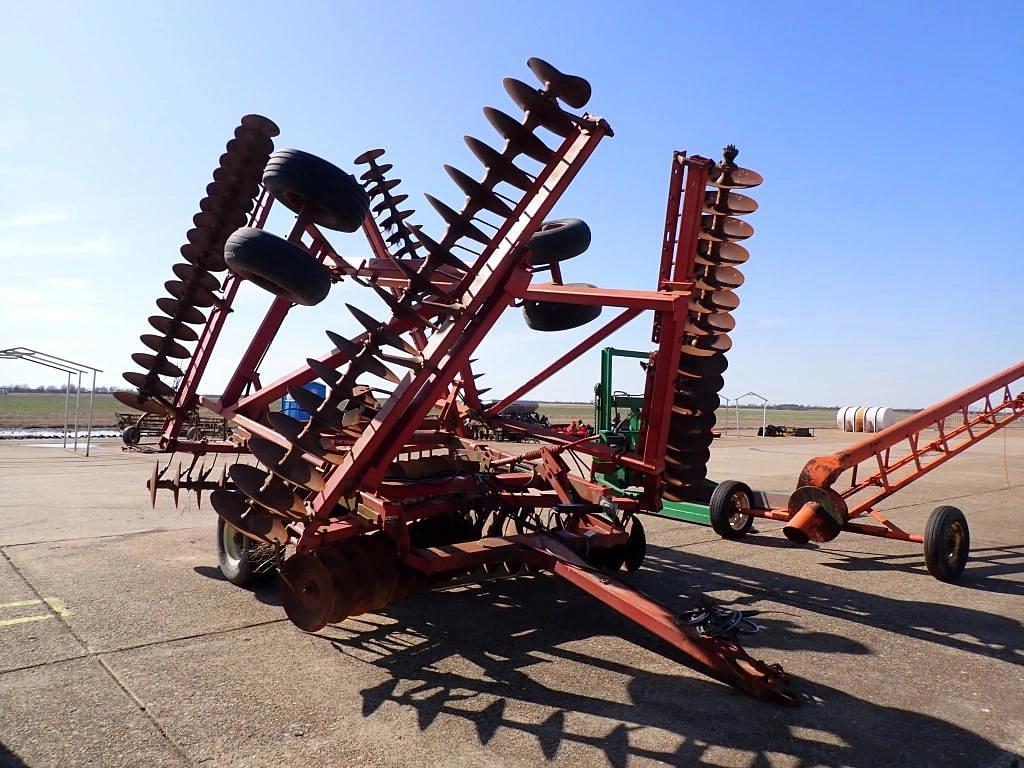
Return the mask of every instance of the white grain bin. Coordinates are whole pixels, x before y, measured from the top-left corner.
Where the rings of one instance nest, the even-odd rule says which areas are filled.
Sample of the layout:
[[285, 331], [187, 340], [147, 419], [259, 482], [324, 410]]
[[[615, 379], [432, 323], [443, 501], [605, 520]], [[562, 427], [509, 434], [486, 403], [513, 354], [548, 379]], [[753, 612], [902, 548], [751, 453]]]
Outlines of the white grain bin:
[[895, 412], [891, 408], [883, 407], [874, 408], [873, 418], [871, 422], [871, 427], [870, 431], [875, 432], [879, 432], [895, 424], [896, 420]]
[[845, 413], [848, 407], [840, 407], [837, 411], [836, 418], [837, 428], [841, 431], [845, 431]]

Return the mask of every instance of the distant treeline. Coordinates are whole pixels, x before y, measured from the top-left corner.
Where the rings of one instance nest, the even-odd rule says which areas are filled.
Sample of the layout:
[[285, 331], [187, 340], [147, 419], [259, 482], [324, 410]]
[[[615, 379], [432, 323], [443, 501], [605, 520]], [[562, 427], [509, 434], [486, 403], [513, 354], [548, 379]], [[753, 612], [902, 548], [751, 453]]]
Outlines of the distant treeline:
[[[40, 386], [32, 386], [25, 384], [4, 385], [0, 383], [0, 391], [4, 391], [10, 394], [35, 394], [76, 393], [80, 390], [74, 383], [69, 388], [66, 384], [58, 386], [54, 385]], [[94, 392], [98, 394], [108, 394], [117, 391], [130, 391], [124, 387], [111, 387], [98, 385]], [[87, 386], [82, 386], [81, 393], [88, 393], [91, 389]]]

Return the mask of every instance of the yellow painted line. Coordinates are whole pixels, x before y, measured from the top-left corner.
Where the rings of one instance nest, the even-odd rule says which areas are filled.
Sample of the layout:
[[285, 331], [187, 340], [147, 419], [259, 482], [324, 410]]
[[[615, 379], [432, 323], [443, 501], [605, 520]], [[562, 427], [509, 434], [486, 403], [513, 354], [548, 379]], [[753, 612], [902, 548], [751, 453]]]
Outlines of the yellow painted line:
[[42, 599], [32, 599], [0, 604], [0, 609], [13, 609], [44, 604], [51, 609], [51, 613], [6, 619], [0, 619], [0, 628], [31, 622], [51, 619], [57, 616], [64, 618], [72, 614], [62, 599], [54, 597], [47, 597]]
[[13, 619], [0, 620], [0, 628], [19, 624], [55, 618], [53, 614], [46, 614], [44, 615], [39, 615], [15, 618]]
[[0, 604], [0, 609], [9, 608], [26, 607], [24, 606], [42, 604], [44, 600], [34, 599], [29, 600], [24, 600], [10, 603]]

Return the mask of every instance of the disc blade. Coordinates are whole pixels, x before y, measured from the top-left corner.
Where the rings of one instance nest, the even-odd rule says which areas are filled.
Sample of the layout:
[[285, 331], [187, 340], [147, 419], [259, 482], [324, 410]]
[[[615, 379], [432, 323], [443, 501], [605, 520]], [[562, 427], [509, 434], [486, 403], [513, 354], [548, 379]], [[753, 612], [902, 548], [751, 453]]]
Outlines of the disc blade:
[[140, 394], [156, 397], [169, 401], [173, 401], [175, 394], [175, 390], [165, 383], [161, 381], [152, 374], [132, 371], [122, 373], [123, 377], [126, 381], [140, 390]]
[[409, 198], [408, 194], [403, 194], [405, 193], [392, 196], [390, 200], [384, 200], [375, 205], [372, 210], [375, 215], [380, 215], [385, 209], [403, 202]]
[[341, 372], [322, 362], [314, 358], [307, 358], [307, 364], [316, 376], [322, 380], [329, 386], [334, 386], [341, 380], [342, 376]]
[[353, 162], [360, 165], [368, 164], [377, 159], [385, 154], [385, 150], [382, 148], [373, 148], [365, 151], [356, 157]]
[[591, 85], [583, 78], [578, 76], [564, 74], [544, 60], [537, 57], [532, 57], [526, 62], [529, 68], [550, 93], [563, 101], [570, 106], [579, 109], [586, 105], [591, 96]]
[[755, 187], [763, 183], [763, 177], [758, 173], [749, 169], [734, 166], [725, 169], [720, 166], [714, 169], [708, 181], [708, 185], [718, 188], [730, 189]]
[[483, 183], [490, 188], [498, 181], [504, 181], [524, 191], [528, 191], [533, 183], [532, 177], [512, 163], [511, 159], [504, 156], [500, 152], [479, 139], [466, 135], [464, 140], [472, 152], [488, 170], [488, 176]]
[[506, 78], [502, 81], [506, 91], [512, 99], [527, 115], [527, 122], [534, 121], [554, 133], [564, 138], [568, 137], [572, 134], [574, 127], [573, 121], [558, 106], [554, 99], [545, 95], [540, 91], [515, 78]]
[[197, 267], [190, 263], [177, 263], [171, 269], [177, 277], [186, 284], [197, 284], [201, 289], [211, 292], [219, 290], [221, 283], [216, 277], [205, 270]]
[[142, 334], [140, 339], [146, 346], [163, 356], [180, 359], [186, 359], [192, 355], [186, 348], [169, 337], [152, 334]]
[[733, 292], [729, 290], [718, 290], [714, 291], [704, 291], [692, 297], [689, 306], [690, 311], [705, 314], [724, 312], [731, 312], [739, 306], [739, 297]]
[[268, 512], [252, 506], [242, 494], [234, 491], [220, 489], [213, 491], [210, 496], [211, 505], [220, 517], [229, 525], [242, 534], [256, 541], [277, 546], [284, 546], [288, 540], [287, 530], [282, 520]]
[[499, 134], [507, 140], [510, 148], [523, 153], [544, 165], [555, 155], [549, 147], [521, 123], [500, 110], [492, 107], [485, 107], [483, 111], [487, 119]]
[[172, 415], [173, 411], [170, 407], [158, 401], [148, 397], [143, 396], [135, 392], [128, 392], [116, 391], [112, 393], [115, 399], [124, 405], [137, 410], [164, 416]]
[[512, 209], [495, 193], [459, 169], [446, 164], [444, 169], [460, 189], [469, 197], [480, 206], [500, 216], [507, 217], [512, 214]]
[[238, 489], [251, 500], [268, 510], [296, 519], [302, 519], [305, 515], [305, 508], [303, 502], [295, 493], [273, 476], [257, 467], [245, 464], [234, 464], [229, 469], [229, 474]]
[[200, 310], [193, 306], [179, 301], [171, 297], [161, 297], [156, 300], [156, 304], [159, 309], [167, 315], [178, 322], [193, 325], [198, 325], [206, 322], [206, 317]]
[[381, 178], [389, 171], [393, 169], [393, 165], [389, 163], [386, 163], [382, 165], [372, 167], [359, 176], [360, 179], [366, 181], [372, 179], [377, 179]]
[[699, 276], [696, 281], [697, 287], [701, 290], [716, 290], [725, 289], [732, 290], [741, 286], [744, 281], [743, 273], [734, 267], [723, 265], [724, 266], [710, 267], [706, 268], [703, 275]]
[[746, 262], [749, 257], [749, 252], [741, 245], [731, 242], [715, 242], [707, 240], [699, 240], [696, 262], [703, 265], [731, 264], [736, 265]]
[[179, 378], [184, 375], [181, 369], [165, 358], [145, 353], [133, 353], [131, 359], [139, 366], [160, 376], [165, 376], [173, 378]]
[[176, 322], [167, 316], [161, 315], [153, 315], [148, 318], [148, 321], [151, 326], [162, 334], [187, 343], [198, 340], [198, 335], [191, 327], [180, 322]]
[[735, 326], [735, 320], [729, 312], [722, 311], [717, 313], [692, 315], [688, 318], [685, 328], [685, 333], [692, 335], [703, 335], [721, 333], [727, 333], [733, 330]]
[[740, 219], [729, 216], [713, 216], [704, 214], [701, 218], [701, 230], [698, 237], [705, 240], [720, 241], [729, 241], [742, 240], [748, 238], [754, 234], [754, 229], [750, 224]]
[[325, 484], [321, 473], [300, 458], [284, 458], [290, 453], [290, 449], [283, 448], [275, 443], [261, 438], [254, 437], [249, 440], [249, 449], [260, 463], [267, 467], [272, 473], [281, 478], [315, 492], [319, 492], [323, 490]]
[[209, 291], [194, 283], [188, 284], [178, 280], [171, 280], [164, 283], [165, 289], [174, 297], [179, 300], [201, 308], [212, 307], [216, 302], [216, 298]]
[[757, 202], [751, 197], [724, 189], [716, 191], [710, 190], [705, 191], [704, 212], [722, 215], [745, 215], [755, 212], [758, 208]]

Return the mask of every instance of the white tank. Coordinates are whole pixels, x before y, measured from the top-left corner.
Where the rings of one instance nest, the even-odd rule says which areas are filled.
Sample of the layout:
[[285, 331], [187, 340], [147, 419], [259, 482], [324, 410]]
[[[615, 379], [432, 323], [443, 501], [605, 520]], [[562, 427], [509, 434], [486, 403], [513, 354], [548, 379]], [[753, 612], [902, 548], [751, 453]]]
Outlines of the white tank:
[[874, 432], [879, 432], [895, 424], [896, 420], [896, 414], [892, 409], [884, 407], [878, 407], [875, 412], [873, 422]]
[[854, 420], [857, 408], [856, 406], [851, 406], [846, 409], [844, 416], [844, 431], [851, 432], [855, 432], [855, 422]]
[[845, 431], [845, 413], [847, 409], [846, 407], [840, 407], [837, 411], [836, 417], [837, 427], [840, 431]]
[[875, 432], [875, 416], [880, 407], [868, 407], [864, 416], [864, 432]]

